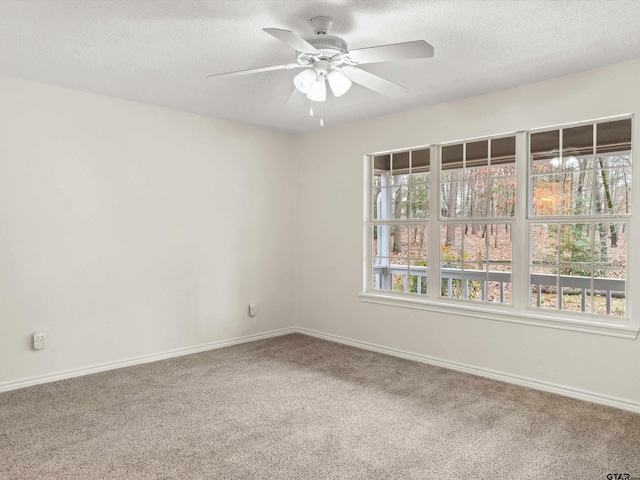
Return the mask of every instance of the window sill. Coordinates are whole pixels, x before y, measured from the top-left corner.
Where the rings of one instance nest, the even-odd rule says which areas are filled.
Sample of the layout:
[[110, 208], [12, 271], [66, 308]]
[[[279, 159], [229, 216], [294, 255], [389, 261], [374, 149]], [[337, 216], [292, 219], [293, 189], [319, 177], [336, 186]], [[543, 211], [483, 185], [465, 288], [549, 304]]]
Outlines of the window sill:
[[453, 315], [469, 316], [486, 320], [500, 321], [588, 333], [631, 339], [636, 339], [640, 329], [637, 325], [632, 325], [629, 320], [620, 320], [615, 323], [602, 321], [595, 319], [579, 319], [557, 315], [541, 315], [530, 310], [524, 311], [518, 311], [509, 306], [500, 306], [500, 308], [493, 308], [488, 305], [470, 305], [459, 303], [413, 298], [387, 293], [364, 292], [358, 295], [363, 302], [443, 313]]

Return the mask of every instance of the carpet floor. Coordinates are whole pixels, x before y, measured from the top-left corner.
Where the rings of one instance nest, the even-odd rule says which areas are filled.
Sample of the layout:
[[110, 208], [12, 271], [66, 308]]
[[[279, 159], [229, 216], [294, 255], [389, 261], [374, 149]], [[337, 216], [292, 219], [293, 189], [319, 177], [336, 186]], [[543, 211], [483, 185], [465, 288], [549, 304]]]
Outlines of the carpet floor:
[[0, 393], [0, 478], [10, 480], [33, 479], [474, 479], [606, 479], [609, 473], [625, 473], [640, 478], [640, 415], [329, 342], [296, 334]]

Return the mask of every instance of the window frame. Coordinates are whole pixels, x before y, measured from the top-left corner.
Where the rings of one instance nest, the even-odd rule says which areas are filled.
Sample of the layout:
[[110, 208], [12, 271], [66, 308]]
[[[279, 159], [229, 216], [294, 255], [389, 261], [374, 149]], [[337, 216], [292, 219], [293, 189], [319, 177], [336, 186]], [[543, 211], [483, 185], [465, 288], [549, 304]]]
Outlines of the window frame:
[[[632, 119], [632, 134], [631, 143], [633, 152], [633, 114], [616, 116], [515, 132], [510, 132], [442, 143], [390, 150], [364, 155], [364, 222], [363, 288], [359, 295], [364, 302], [500, 321], [592, 333], [625, 338], [636, 338], [640, 329], [638, 322], [633, 322], [632, 305], [628, 285], [633, 274], [628, 252], [626, 266], [626, 295], [625, 316], [602, 315], [584, 312], [537, 308], [530, 305], [529, 278], [530, 247], [529, 226], [533, 223], [546, 223], [546, 217], [532, 216], [529, 208], [531, 164], [529, 157], [531, 134], [541, 131], [628, 119]], [[449, 145], [501, 138], [515, 135], [516, 148], [515, 157], [515, 211], [512, 217], [488, 217], [482, 221], [453, 218], [443, 221], [440, 215], [441, 209], [440, 182], [442, 170], [442, 148]], [[510, 224], [512, 229], [512, 268], [511, 273], [512, 295], [510, 304], [497, 303], [441, 296], [440, 287], [440, 228], [447, 223], [460, 224], [469, 223]], [[420, 150], [430, 148], [430, 163], [429, 190], [430, 194], [429, 217], [422, 219], [395, 219], [387, 220], [373, 219], [372, 183], [374, 173], [373, 156], [402, 153], [411, 150]], [[373, 260], [372, 227], [381, 222], [389, 223], [425, 225], [428, 231], [428, 269], [438, 274], [427, 276], [427, 294], [374, 289], [372, 269]], [[630, 231], [634, 215], [630, 213], [622, 216]], [[613, 218], [609, 215], [597, 218]]]

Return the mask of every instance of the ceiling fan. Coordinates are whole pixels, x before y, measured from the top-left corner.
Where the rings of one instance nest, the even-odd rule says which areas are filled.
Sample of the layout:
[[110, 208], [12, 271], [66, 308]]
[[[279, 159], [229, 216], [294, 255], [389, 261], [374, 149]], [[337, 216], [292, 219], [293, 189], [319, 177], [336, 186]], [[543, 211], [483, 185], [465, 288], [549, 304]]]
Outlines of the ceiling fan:
[[334, 23], [329, 17], [317, 16], [310, 20], [315, 32], [315, 37], [303, 39], [291, 31], [275, 28], [266, 28], [262, 30], [297, 50], [296, 62], [292, 63], [210, 75], [206, 77], [230, 77], [286, 69], [305, 69], [293, 78], [295, 88], [286, 105], [292, 106], [301, 103], [306, 96], [310, 101], [323, 102], [327, 99], [327, 82], [334, 96], [339, 97], [348, 91], [353, 82], [391, 98], [397, 98], [408, 92], [407, 88], [359, 68], [360, 65], [408, 59], [425, 58], [434, 57], [434, 48], [423, 40], [378, 46], [348, 51], [348, 45], [342, 38], [327, 34]]

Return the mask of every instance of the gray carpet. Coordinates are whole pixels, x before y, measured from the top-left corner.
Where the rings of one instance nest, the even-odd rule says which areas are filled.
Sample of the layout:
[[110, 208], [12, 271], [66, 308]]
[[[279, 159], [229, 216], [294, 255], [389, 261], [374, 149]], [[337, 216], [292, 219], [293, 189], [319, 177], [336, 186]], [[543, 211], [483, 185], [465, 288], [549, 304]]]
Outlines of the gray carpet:
[[575, 400], [345, 346], [296, 334], [48, 384], [0, 394], [0, 479], [538, 479], [605, 479], [608, 473], [626, 473], [640, 478], [640, 415]]

